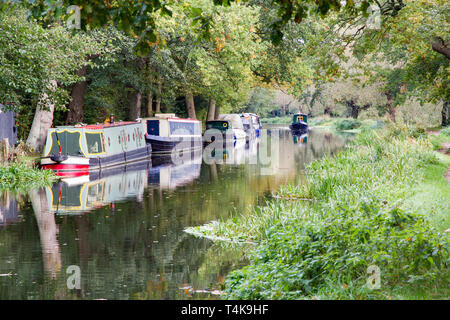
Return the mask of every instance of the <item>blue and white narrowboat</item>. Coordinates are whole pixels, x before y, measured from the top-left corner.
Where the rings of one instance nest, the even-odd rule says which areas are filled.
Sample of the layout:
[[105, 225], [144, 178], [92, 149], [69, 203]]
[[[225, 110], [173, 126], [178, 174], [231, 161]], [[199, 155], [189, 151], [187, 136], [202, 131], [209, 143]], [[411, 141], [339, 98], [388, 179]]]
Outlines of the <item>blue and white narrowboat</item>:
[[244, 113], [240, 115], [240, 116], [243, 123], [244, 130], [248, 139], [253, 139], [256, 135], [256, 129], [254, 126], [253, 120], [249, 113]]
[[248, 113], [252, 119], [254, 130], [255, 128], [256, 137], [259, 137], [261, 134], [262, 127], [259, 116], [257, 114], [253, 113]]
[[142, 121], [145, 132], [146, 130], [145, 136], [147, 143], [151, 144], [153, 153], [170, 153], [174, 150], [179, 151], [201, 148], [202, 146], [201, 121], [194, 119], [187, 119], [175, 117], [175, 114], [156, 114], [155, 117], [147, 118], [143, 118]]

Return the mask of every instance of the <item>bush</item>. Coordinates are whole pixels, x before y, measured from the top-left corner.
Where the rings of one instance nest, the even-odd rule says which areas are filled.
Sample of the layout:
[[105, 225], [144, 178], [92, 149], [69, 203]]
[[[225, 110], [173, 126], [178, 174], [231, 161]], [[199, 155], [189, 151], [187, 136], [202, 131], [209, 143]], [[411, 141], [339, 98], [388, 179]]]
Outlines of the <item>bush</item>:
[[355, 119], [339, 119], [341, 120], [337, 120], [334, 124], [334, 127], [338, 130], [350, 130], [359, 128], [361, 126], [361, 122], [359, 120]]
[[445, 135], [450, 136], [450, 126], [448, 126], [444, 128], [442, 129], [441, 129], [440, 133], [441, 135]]
[[7, 167], [0, 166], [0, 189], [2, 190], [6, 189], [11, 190], [27, 191], [33, 188], [50, 185], [57, 180], [56, 176], [52, 171], [48, 170], [41, 170], [28, 165], [24, 162], [20, 162], [16, 163], [10, 163]]
[[[268, 230], [268, 239], [263, 242], [252, 256], [250, 265], [230, 274], [226, 282], [226, 291], [228, 299], [297, 299], [302, 296], [314, 295], [329, 282], [338, 283], [344, 278], [359, 281], [361, 286], [365, 284], [368, 266], [375, 265], [380, 268], [384, 281], [411, 282], [415, 279], [430, 280], [448, 264], [448, 246], [443, 235], [435, 234], [422, 217], [410, 215], [398, 209], [383, 209], [379, 200], [373, 199], [361, 202], [357, 207], [349, 207], [342, 205], [336, 208], [329, 206], [320, 213], [320, 222], [305, 219], [301, 224], [289, 224], [277, 223]], [[436, 272], [431, 275], [430, 270]]]

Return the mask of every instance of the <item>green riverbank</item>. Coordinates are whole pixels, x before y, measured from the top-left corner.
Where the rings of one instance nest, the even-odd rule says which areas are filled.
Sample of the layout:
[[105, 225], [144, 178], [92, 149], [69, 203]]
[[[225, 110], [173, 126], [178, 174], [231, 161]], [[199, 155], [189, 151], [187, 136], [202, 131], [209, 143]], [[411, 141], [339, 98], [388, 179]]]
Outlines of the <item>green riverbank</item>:
[[[338, 155], [313, 162], [307, 169], [306, 184], [282, 187], [266, 205], [226, 220], [188, 229], [190, 233], [250, 247], [248, 255], [251, 264], [229, 274], [225, 283], [226, 298], [232, 299], [445, 299], [449, 297], [449, 238], [450, 186], [443, 176], [450, 163], [450, 158], [434, 151], [431, 141], [424, 130], [395, 126], [388, 126], [381, 130], [362, 130], [352, 143]], [[367, 272], [370, 266], [380, 271], [379, 278]], [[374, 280], [375, 286], [367, 283], [368, 279]]]
[[11, 191], [25, 192], [31, 189], [50, 185], [59, 179], [57, 177], [51, 170], [41, 170], [36, 167], [34, 159], [28, 158], [22, 158], [10, 163], [4, 164], [0, 164], [0, 191], [6, 190]]

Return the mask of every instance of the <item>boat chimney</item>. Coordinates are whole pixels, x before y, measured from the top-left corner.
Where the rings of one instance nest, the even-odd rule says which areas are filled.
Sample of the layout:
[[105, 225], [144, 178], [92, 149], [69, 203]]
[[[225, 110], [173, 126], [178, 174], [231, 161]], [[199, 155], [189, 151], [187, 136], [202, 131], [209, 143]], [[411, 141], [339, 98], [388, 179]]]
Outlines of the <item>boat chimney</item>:
[[110, 114], [110, 118], [109, 121], [110, 119], [110, 124], [113, 124], [114, 122], [114, 114]]

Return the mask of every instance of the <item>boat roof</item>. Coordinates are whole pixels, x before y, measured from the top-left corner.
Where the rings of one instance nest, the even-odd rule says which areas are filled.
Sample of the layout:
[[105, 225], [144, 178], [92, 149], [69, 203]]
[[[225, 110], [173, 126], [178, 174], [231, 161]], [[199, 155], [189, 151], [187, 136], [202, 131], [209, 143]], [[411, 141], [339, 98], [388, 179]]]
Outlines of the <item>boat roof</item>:
[[200, 122], [200, 120], [196, 119], [187, 118], [171, 117], [148, 117], [146, 118], [142, 118], [142, 120], [164, 120], [179, 121], [196, 122]]
[[118, 127], [122, 126], [135, 124], [139, 124], [141, 122], [131, 121], [118, 121], [120, 122], [108, 123], [104, 123], [92, 125], [82, 124], [83, 125], [67, 126], [58, 126], [52, 129], [79, 129], [98, 130], [113, 127]]

